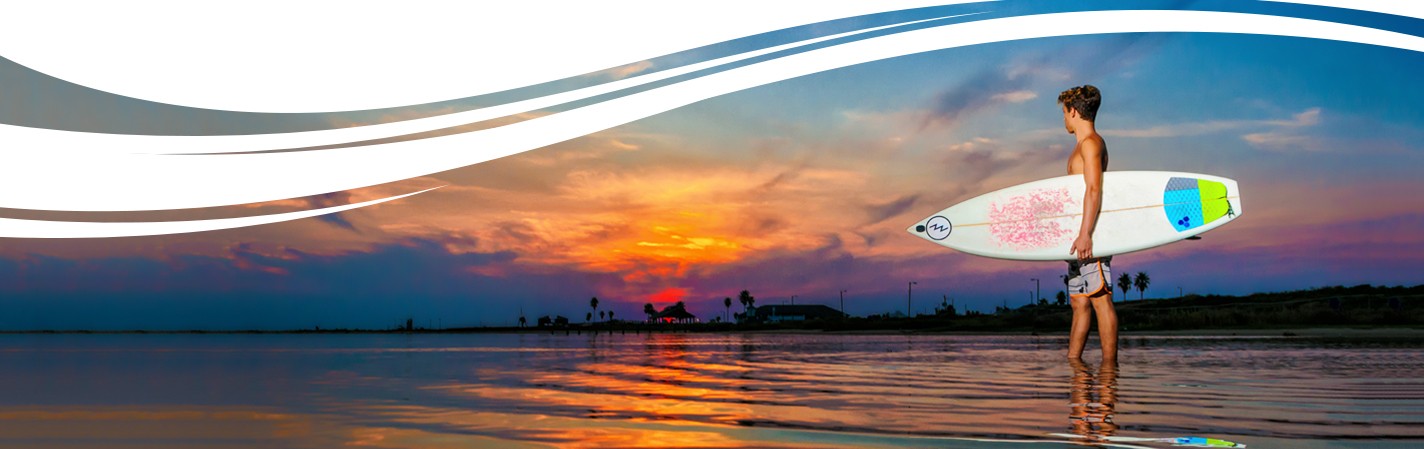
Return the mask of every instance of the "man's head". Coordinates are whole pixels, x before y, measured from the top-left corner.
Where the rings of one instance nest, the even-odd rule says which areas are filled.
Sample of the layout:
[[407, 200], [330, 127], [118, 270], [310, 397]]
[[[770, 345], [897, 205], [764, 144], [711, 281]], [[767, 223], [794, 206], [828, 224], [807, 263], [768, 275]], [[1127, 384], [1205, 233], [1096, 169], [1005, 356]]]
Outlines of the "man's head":
[[1065, 125], [1069, 133], [1076, 133], [1072, 121], [1078, 119], [1091, 123], [1095, 121], [1095, 117], [1101, 102], [1101, 95], [1099, 90], [1091, 85], [1077, 86], [1064, 91], [1058, 96], [1058, 103], [1063, 106]]

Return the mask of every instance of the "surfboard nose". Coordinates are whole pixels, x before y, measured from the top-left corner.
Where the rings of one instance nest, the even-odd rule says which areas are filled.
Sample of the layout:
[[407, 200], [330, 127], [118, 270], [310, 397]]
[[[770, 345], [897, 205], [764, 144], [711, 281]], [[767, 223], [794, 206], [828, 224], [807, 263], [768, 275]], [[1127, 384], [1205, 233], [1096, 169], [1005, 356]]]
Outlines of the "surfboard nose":
[[943, 240], [949, 236], [952, 231], [953, 226], [949, 219], [941, 215], [937, 215], [923, 220], [908, 228], [906, 232], [931, 240]]
[[920, 222], [907, 228], [906, 230], [908, 233], [923, 237], [923, 234], [925, 230], [925, 220], [921, 220]]

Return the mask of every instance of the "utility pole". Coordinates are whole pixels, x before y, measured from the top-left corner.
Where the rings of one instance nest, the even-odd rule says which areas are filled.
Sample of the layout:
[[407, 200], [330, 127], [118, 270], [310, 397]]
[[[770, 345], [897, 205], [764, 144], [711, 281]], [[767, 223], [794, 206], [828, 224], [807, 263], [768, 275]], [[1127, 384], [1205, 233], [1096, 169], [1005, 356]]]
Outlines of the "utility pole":
[[797, 296], [798, 295], [792, 295], [791, 298], [791, 305], [792, 305], [796, 304], [794, 302]]
[[1030, 279], [1035, 282], [1035, 290], [1034, 295], [1036, 296], [1032, 299], [1031, 304], [1037, 302], [1037, 299], [1041, 297], [1040, 280], [1037, 278]]
[[844, 318], [844, 316], [848, 316], [845, 311], [844, 306], [844, 294], [848, 291], [843, 289], [841, 290], [840, 291], [840, 299], [841, 311]]
[[907, 318], [912, 317], [911, 307], [912, 289], [913, 285], [917, 285], [917, 281], [909, 281], [907, 287]]

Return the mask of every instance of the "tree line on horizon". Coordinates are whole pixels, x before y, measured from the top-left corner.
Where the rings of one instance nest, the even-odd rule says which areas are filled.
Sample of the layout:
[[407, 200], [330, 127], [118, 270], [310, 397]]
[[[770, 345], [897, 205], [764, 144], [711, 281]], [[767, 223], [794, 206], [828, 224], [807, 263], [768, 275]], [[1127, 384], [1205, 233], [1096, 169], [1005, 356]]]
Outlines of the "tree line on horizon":
[[[1117, 286], [1123, 291], [1124, 297], [1132, 289], [1138, 289], [1140, 301], [1144, 298], [1146, 289], [1150, 286], [1151, 280], [1147, 272], [1139, 272], [1134, 276], [1123, 272], [1117, 280]], [[611, 310], [602, 311], [598, 310], [599, 300], [596, 296], [590, 298], [589, 305], [592, 310], [586, 314], [585, 322], [592, 322], [596, 311], [600, 321], [613, 321], [615, 312]], [[755, 306], [755, 298], [748, 290], [744, 289], [738, 294], [738, 302], [747, 310]], [[733, 301], [731, 297], [724, 297], [723, 304], [725, 309], [723, 317], [717, 317], [721, 320], [731, 322], [730, 308]], [[650, 318], [659, 312], [656, 307], [649, 301], [644, 306], [642, 312]], [[1062, 305], [1066, 304], [1067, 296], [1063, 290], [1057, 293], [1057, 304]], [[525, 327], [528, 321], [521, 311], [518, 321], [520, 327]], [[1067, 287], [1068, 275], [1060, 275], [1065, 287]], [[678, 301], [673, 307], [685, 307], [684, 301]], [[1038, 301], [1040, 305], [1045, 304], [1047, 300], [1039, 297]]]

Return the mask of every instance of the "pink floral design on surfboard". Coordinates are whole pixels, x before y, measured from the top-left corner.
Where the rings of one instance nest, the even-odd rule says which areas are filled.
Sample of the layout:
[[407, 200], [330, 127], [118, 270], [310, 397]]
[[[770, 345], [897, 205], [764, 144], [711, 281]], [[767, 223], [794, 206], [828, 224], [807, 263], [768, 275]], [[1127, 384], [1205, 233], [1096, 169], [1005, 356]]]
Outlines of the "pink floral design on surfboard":
[[1074, 213], [1078, 203], [1065, 187], [1055, 189], [1039, 189], [1025, 194], [1012, 197], [1003, 202], [991, 204], [989, 213], [991, 233], [1001, 246], [1009, 246], [1018, 250], [1034, 249], [1054, 246], [1074, 237], [1077, 231], [1068, 226], [1073, 220], [1067, 217], [1060, 219], [1045, 219]]

